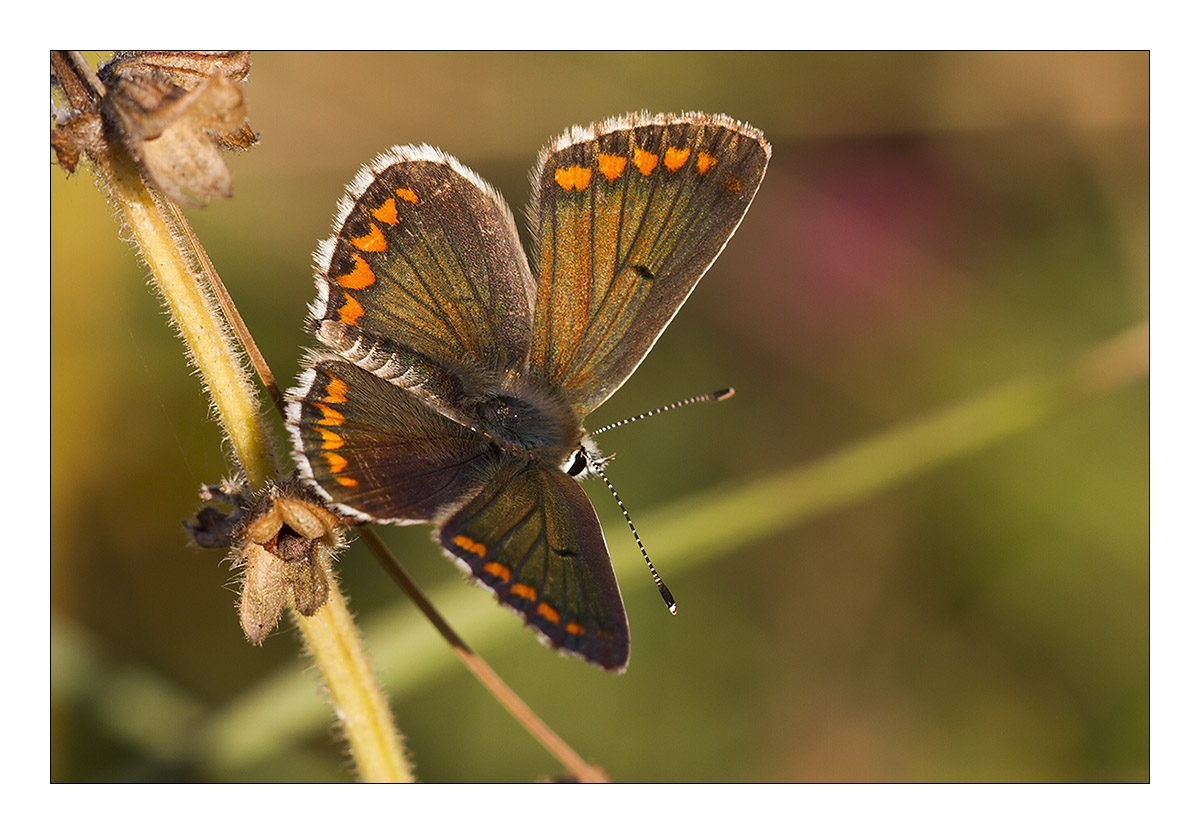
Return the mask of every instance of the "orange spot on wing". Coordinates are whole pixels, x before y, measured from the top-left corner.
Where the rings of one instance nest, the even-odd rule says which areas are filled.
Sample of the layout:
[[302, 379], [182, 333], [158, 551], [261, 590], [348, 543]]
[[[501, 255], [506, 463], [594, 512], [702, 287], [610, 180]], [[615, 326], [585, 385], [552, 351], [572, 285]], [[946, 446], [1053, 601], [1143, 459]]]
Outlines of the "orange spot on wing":
[[585, 190], [590, 183], [591, 169], [578, 166], [572, 166], [567, 168], [558, 168], [555, 172], [555, 180], [566, 192], [575, 189], [581, 191]]
[[352, 238], [350, 242], [353, 246], [361, 251], [374, 252], [378, 252], [385, 251], [387, 247], [386, 239], [378, 227], [373, 222], [368, 233], [358, 238]]
[[[451, 542], [464, 550], [482, 557], [486, 555], [486, 547], [481, 543], [477, 542], [467, 536], [459, 534], [453, 538]], [[495, 562], [489, 564], [499, 565]]]
[[418, 202], [418, 198], [416, 194], [413, 190], [406, 188], [398, 188], [395, 192], [401, 199], [411, 204], [415, 204]]
[[323, 399], [323, 402], [330, 403], [337, 403], [346, 402], [346, 394], [348, 390], [348, 384], [340, 378], [331, 376], [329, 381], [326, 385], [326, 395]]
[[321, 411], [323, 415], [322, 419], [317, 421], [317, 425], [329, 425], [331, 426], [344, 424], [345, 420], [344, 416], [337, 410], [319, 401], [313, 404]]
[[345, 445], [345, 441], [342, 436], [330, 430], [317, 428], [323, 440], [322, 448], [327, 450], [340, 448]]
[[651, 153], [640, 148], [635, 148], [633, 160], [635, 166], [642, 175], [649, 175], [658, 164], [658, 155]]
[[492, 561], [485, 564], [482, 569], [483, 572], [493, 575], [503, 581], [508, 581], [511, 576], [510, 570], [505, 566], [497, 562]]
[[359, 483], [357, 479], [351, 477], [337, 474], [344, 470], [348, 464], [347, 459], [340, 455], [333, 452], [324, 452], [323, 454], [330, 467], [331, 473], [335, 475], [334, 481], [342, 486], [350, 488], [357, 487]]
[[728, 192], [740, 192], [741, 188], [741, 182], [735, 176], [730, 176], [726, 178], [724, 185], [724, 190]]
[[378, 220], [389, 225], [394, 225], [398, 223], [398, 216], [394, 199], [389, 198], [381, 205], [372, 211], [372, 215]]
[[355, 264], [353, 270], [348, 274], [336, 277], [337, 284], [348, 289], [362, 289], [374, 283], [376, 278], [366, 261], [359, 255], [353, 254]]
[[558, 612], [552, 607], [543, 601], [537, 608], [537, 614], [550, 622], [557, 624], [560, 618]]
[[510, 587], [509, 592], [513, 595], [532, 601], [536, 599], [537, 595], [535, 590], [531, 587], [520, 583], [515, 583]]
[[703, 176], [717, 161], [715, 157], [705, 152], [701, 151], [698, 155], [696, 163], [697, 172]]
[[358, 324], [358, 320], [365, 312], [364, 308], [351, 296], [347, 293], [345, 303], [338, 310], [339, 320], [345, 324], [355, 326]]
[[570, 621], [565, 627], [566, 631], [570, 634], [577, 635], [584, 633], [586, 629], [578, 623], [574, 621]]
[[621, 176], [628, 160], [627, 157], [602, 153], [598, 155], [598, 168], [601, 174], [610, 182]]
[[684, 165], [690, 154], [690, 149], [686, 148], [681, 149], [673, 147], [669, 147], [664, 154], [664, 164], [669, 171], [674, 172], [678, 170]]

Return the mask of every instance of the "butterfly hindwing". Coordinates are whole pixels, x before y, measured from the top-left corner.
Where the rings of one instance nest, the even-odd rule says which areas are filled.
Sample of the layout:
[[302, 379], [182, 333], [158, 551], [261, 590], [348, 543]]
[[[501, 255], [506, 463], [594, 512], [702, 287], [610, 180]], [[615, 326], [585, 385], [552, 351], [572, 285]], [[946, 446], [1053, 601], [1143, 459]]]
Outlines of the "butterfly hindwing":
[[530, 343], [535, 285], [508, 206], [488, 184], [453, 158], [426, 146], [392, 148], [359, 173], [343, 201], [333, 236], [317, 251], [321, 270], [317, 280], [319, 296], [312, 309], [317, 337], [329, 347], [355, 361], [352, 350], [364, 353], [382, 341], [384, 351], [399, 347], [446, 367], [498, 370], [523, 368]]
[[686, 114], [682, 116], [631, 116], [569, 131], [544, 151], [535, 174], [535, 194], [530, 213], [539, 250], [533, 259], [540, 270], [531, 362], [534, 373], [565, 395], [581, 415], [589, 413], [615, 391], [634, 370], [735, 231], [759, 187], [771, 150], [759, 131], [720, 115]]
[[288, 421], [300, 470], [340, 511], [360, 519], [407, 523], [433, 521], [465, 501], [478, 487], [481, 473], [491, 465], [491, 448], [477, 434], [439, 414], [415, 395], [342, 359], [315, 360], [290, 395]]
[[490, 473], [481, 491], [441, 525], [439, 541], [446, 550], [467, 566], [475, 578], [492, 589], [501, 603], [514, 610], [550, 644], [615, 672], [628, 663], [629, 641], [626, 615], [598, 519], [582, 488], [567, 474], [526, 461], [509, 460]]

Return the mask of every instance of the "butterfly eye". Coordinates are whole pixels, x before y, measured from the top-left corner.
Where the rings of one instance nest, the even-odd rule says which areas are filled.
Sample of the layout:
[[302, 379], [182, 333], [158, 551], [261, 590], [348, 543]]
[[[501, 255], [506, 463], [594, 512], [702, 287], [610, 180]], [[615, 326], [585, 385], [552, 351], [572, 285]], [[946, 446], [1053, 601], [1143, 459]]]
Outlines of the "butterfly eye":
[[587, 456], [581, 447], [571, 457], [570, 462], [566, 468], [566, 473], [572, 477], [577, 477], [588, 469], [588, 464]]

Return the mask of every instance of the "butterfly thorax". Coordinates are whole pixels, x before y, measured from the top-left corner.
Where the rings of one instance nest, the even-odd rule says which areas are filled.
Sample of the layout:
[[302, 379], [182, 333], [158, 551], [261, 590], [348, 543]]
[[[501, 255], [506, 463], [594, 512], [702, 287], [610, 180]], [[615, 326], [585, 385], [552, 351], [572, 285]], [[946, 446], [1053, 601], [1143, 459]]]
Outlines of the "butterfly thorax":
[[580, 447], [583, 431], [580, 419], [566, 403], [547, 388], [518, 379], [483, 388], [478, 396], [470, 398], [470, 416], [475, 430], [485, 433], [501, 448], [515, 455], [531, 457], [551, 467], [562, 468]]

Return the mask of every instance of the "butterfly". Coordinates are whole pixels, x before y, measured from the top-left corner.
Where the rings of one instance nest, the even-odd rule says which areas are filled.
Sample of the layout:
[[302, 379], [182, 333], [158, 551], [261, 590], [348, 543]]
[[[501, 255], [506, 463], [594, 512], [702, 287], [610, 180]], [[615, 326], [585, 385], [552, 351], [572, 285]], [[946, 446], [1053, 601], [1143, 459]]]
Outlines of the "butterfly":
[[317, 297], [310, 307], [312, 332], [324, 349], [308, 354], [300, 380], [288, 394], [287, 421], [300, 474], [339, 513], [357, 522], [432, 523], [443, 551], [537, 632], [544, 643], [609, 670], [622, 671], [629, 661], [629, 633], [626, 614], [596, 512], [576, 479], [599, 471], [605, 460], [582, 422], [632, 374], [736, 230], [761, 183], [771, 150], [760, 131], [724, 116], [689, 113], [677, 116], [634, 114], [568, 130], [544, 148], [532, 173], [534, 191], [528, 214], [536, 249], [527, 259], [511, 212], [498, 192], [459, 161], [427, 145], [394, 147], [361, 169], [339, 205], [333, 235], [317, 248]]

